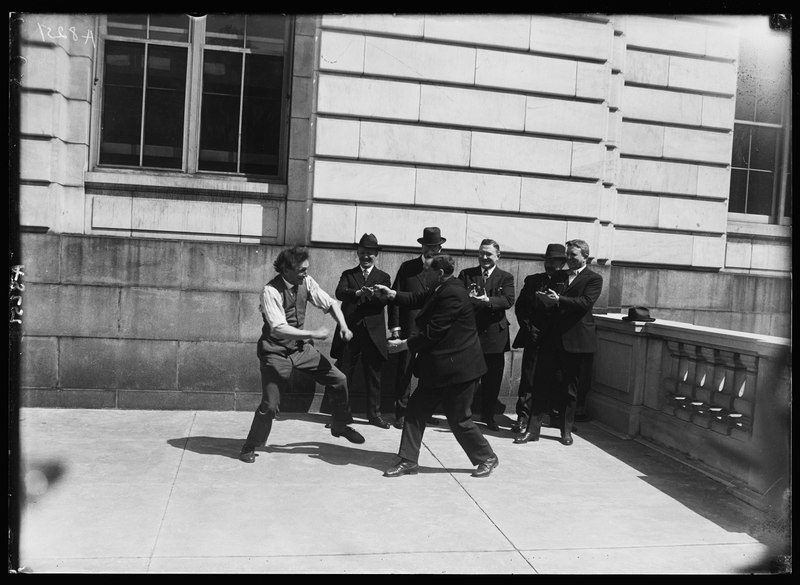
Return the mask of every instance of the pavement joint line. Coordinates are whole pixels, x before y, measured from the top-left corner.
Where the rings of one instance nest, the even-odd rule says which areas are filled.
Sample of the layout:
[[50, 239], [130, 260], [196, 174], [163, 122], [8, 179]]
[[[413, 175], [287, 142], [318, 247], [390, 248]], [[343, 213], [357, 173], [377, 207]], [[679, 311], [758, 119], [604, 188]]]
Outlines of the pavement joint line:
[[[504, 549], [456, 550], [447, 549], [443, 550], [417, 550], [351, 553], [313, 553], [291, 554], [261, 554], [255, 555], [251, 554], [233, 555], [229, 554], [221, 555], [162, 555], [154, 558], [161, 559], [224, 559], [228, 558], [273, 559], [297, 559], [309, 557], [329, 557], [334, 558], [357, 557], [374, 557], [420, 555], [434, 555], [447, 554], [458, 555], [466, 553], [475, 554], [507, 553], [516, 551], [512, 549]], [[123, 558], [135, 559], [140, 558], [146, 558], [141, 556], [131, 557], [84, 557], [88, 559]]]
[[191, 422], [187, 431], [181, 453], [165, 504], [163, 512], [159, 521], [158, 529], [155, 536], [152, 548], [148, 556], [146, 573], [149, 573], [152, 561], [157, 547], [164, 523], [167, 511], [171, 500], [186, 451], [186, 447], [192, 435], [192, 430], [197, 419], [197, 411], [193, 411]]
[[638, 545], [600, 546], [557, 547], [553, 548], [523, 548], [518, 550], [529, 552], [577, 551], [584, 550], [599, 551], [636, 550], [659, 549], [665, 549], [669, 548], [673, 549], [703, 547], [718, 547], [723, 546], [740, 547], [744, 545], [753, 545], [757, 546], [763, 544], [758, 541], [742, 542], [734, 542], [726, 541], [724, 542], [704, 542], [664, 544]]
[[[466, 488], [464, 485], [452, 472], [448, 471], [449, 474], [464, 492], [467, 496], [484, 515], [509, 544], [511, 547], [508, 552], [514, 551], [521, 557], [524, 562], [528, 564], [533, 571], [537, 574], [539, 573], [536, 569], [520, 550], [518, 549], [507, 535], [475, 499]], [[428, 451], [434, 458], [441, 465], [443, 469], [448, 469], [442, 462], [433, 452], [423, 440], [423, 444]]]

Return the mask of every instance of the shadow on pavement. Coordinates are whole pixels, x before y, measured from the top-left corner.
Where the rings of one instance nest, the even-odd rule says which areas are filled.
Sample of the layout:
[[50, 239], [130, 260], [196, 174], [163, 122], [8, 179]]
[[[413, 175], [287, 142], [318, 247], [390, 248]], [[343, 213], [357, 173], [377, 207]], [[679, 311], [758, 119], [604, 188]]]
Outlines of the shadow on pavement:
[[[583, 423], [578, 436], [638, 471], [641, 479], [713, 523], [730, 532], [745, 533], [769, 546], [779, 560], [785, 555], [786, 549], [791, 550], [791, 529], [788, 530], [788, 548], [786, 538], [786, 531], [781, 522], [736, 497], [726, 485], [652, 448], [633, 440], [619, 438], [595, 425]], [[765, 565], [772, 563], [774, 559], [765, 559]]]
[[188, 450], [203, 455], [225, 456], [237, 460], [244, 440], [238, 438], [234, 439], [230, 438], [203, 436], [191, 436], [171, 439], [167, 439], [167, 443], [176, 448]]
[[[279, 453], [304, 454], [332, 465], [355, 465], [375, 469], [382, 472], [392, 466], [399, 460], [395, 453], [368, 451], [343, 445], [332, 444], [324, 442], [310, 441], [290, 443], [283, 445], [268, 445], [260, 450], [269, 453]], [[472, 469], [465, 470], [428, 467], [421, 467], [419, 473], [423, 474], [446, 473], [472, 473]]]
[[[314, 441], [307, 441], [276, 445], [272, 444], [256, 449], [256, 453], [285, 453], [299, 455], [306, 455], [332, 465], [356, 465], [370, 468], [383, 472], [397, 462], [397, 455], [393, 453], [370, 451], [354, 447]], [[227, 457], [233, 459], [238, 459], [243, 441], [239, 439], [205, 436], [191, 436], [170, 439], [166, 442], [176, 448], [186, 450], [203, 455]], [[474, 469], [451, 469], [420, 466], [419, 474], [448, 473], [472, 473]]]

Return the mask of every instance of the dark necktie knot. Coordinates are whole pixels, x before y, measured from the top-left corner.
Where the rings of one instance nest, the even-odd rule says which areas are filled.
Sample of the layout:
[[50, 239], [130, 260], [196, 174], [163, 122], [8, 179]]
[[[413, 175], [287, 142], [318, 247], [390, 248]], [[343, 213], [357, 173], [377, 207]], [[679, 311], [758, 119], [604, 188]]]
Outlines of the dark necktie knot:
[[489, 271], [487, 270], [483, 270], [483, 278], [484, 280], [488, 279], [489, 275]]

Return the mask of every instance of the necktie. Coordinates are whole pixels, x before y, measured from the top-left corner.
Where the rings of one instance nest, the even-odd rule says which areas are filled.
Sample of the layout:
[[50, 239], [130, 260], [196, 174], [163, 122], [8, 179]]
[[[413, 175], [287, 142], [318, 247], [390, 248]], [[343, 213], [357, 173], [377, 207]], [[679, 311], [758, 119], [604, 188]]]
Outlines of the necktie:
[[488, 280], [489, 275], [489, 271], [487, 270], [483, 270], [483, 277], [484, 281]]
[[369, 273], [370, 272], [366, 269], [365, 268], [362, 272], [362, 274], [365, 282], [367, 280]]

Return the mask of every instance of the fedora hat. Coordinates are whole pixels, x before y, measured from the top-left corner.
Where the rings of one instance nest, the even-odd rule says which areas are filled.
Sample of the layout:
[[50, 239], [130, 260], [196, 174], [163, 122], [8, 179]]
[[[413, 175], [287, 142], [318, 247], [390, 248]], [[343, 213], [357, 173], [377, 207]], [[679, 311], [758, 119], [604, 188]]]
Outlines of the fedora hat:
[[378, 244], [378, 240], [374, 234], [370, 234], [364, 233], [361, 238], [357, 245], [359, 247], [376, 250], [380, 251], [382, 248]]
[[416, 240], [421, 244], [426, 245], [430, 245], [434, 246], [445, 242], [447, 240], [441, 236], [439, 227], [426, 227], [423, 231], [423, 237]]
[[626, 317], [622, 317], [622, 320], [629, 321], [634, 321], [651, 322], [656, 320], [650, 317], [649, 309], [642, 307], [638, 306], [629, 308], [628, 314]]
[[566, 259], [565, 246], [561, 244], [552, 243], [548, 245], [545, 254], [545, 259]]

